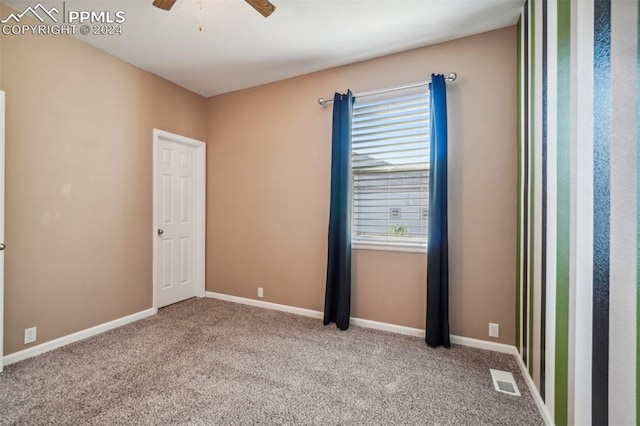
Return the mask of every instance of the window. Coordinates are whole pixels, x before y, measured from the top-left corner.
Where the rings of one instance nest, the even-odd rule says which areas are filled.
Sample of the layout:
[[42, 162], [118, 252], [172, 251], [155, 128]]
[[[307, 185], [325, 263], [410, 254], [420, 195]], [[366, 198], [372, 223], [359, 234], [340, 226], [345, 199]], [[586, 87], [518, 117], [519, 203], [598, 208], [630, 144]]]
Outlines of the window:
[[352, 241], [355, 247], [377, 246], [384, 245], [383, 249], [426, 250], [429, 182], [429, 146], [430, 124], [429, 97], [427, 91], [417, 94], [374, 101], [362, 101], [356, 98], [352, 119], [352, 188], [353, 200]]

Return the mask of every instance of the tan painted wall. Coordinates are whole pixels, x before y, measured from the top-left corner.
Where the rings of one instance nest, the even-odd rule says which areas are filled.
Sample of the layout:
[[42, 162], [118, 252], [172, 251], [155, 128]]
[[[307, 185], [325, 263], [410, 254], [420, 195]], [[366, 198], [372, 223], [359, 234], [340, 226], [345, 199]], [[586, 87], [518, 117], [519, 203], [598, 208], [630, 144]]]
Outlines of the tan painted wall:
[[[514, 327], [515, 133], [515, 31], [511, 28], [292, 79], [206, 100], [69, 37], [1, 37], [0, 42], [0, 87], [7, 91], [7, 165], [5, 354], [23, 349], [23, 328], [38, 325], [37, 344], [151, 307], [151, 242], [147, 232], [151, 225], [151, 128], [156, 127], [214, 143], [208, 147], [208, 197], [207, 290], [254, 298], [257, 286], [265, 287], [265, 300], [319, 310], [323, 306], [328, 212], [331, 111], [316, 104], [315, 99], [349, 88], [358, 91], [421, 80], [431, 72], [457, 71], [461, 78], [449, 88], [451, 147], [451, 321], [453, 334], [485, 338], [487, 321], [501, 322], [502, 342], [514, 343]], [[353, 316], [416, 327], [424, 326], [425, 256], [418, 254], [366, 251], [354, 251]]]
[[[2, 68], [2, 61], [3, 53], [2, 55], [3, 49], [3, 41], [5, 36], [3, 35], [1, 31], [0, 32], [0, 90], [3, 90]], [[1, 4], [0, 7], [0, 13], [2, 13], [0, 16], [5, 16], [3, 12], [1, 11], [5, 10]]]
[[[349, 89], [357, 92], [427, 79], [431, 72], [458, 72], [459, 80], [448, 86], [450, 145], [450, 316], [452, 334], [487, 339], [488, 321], [501, 323], [501, 343], [515, 343], [515, 281], [516, 177], [516, 35], [514, 26], [471, 37], [346, 66], [211, 98], [209, 104], [207, 263], [207, 290], [256, 299], [257, 287], [265, 287], [264, 300], [322, 311], [324, 298], [330, 178], [331, 108], [321, 108], [315, 100]], [[424, 329], [426, 255], [358, 250], [354, 252], [352, 316]]]
[[6, 192], [5, 354], [24, 349], [23, 332], [26, 327], [37, 326], [40, 343], [152, 307], [152, 131], [154, 127], [202, 140], [207, 138], [207, 100], [72, 38], [63, 36], [4, 36], [1, 53], [2, 83], [7, 95]]

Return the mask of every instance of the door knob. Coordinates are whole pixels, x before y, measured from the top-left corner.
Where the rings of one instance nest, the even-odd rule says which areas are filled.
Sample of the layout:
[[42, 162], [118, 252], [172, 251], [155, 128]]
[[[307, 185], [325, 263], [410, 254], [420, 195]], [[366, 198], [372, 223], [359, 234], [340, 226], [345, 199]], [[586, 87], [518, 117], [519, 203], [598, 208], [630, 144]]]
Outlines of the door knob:
[[0, 251], [1, 251], [5, 250], [6, 246], [4, 243], [0, 243]]
[[158, 235], [162, 235], [164, 232], [164, 230], [162, 229], [158, 229], [157, 232]]

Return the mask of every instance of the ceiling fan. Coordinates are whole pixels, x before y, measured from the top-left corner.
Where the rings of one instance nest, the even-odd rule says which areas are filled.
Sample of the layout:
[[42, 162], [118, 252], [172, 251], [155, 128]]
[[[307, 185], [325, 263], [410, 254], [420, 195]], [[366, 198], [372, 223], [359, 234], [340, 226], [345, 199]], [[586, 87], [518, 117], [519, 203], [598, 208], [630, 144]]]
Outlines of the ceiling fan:
[[[275, 11], [275, 7], [272, 3], [267, 0], [244, 0], [257, 11], [265, 17], [267, 17]], [[158, 8], [164, 10], [170, 10], [176, 2], [178, 0], [154, 0], [153, 5]]]

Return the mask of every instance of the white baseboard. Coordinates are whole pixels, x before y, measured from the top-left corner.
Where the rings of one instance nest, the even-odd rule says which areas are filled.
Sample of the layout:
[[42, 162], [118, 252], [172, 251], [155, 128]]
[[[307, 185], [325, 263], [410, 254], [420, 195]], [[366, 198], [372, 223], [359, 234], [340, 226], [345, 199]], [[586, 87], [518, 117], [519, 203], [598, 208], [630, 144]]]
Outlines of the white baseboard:
[[552, 426], [555, 424], [552, 416], [541, 396], [538, 389], [535, 384], [533, 380], [529, 374], [526, 366], [522, 358], [516, 348], [515, 355], [522, 374], [525, 380], [535, 402], [542, 416], [544, 421], [547, 426]]
[[66, 345], [107, 331], [153, 315], [157, 313], [157, 309], [152, 308], [139, 312], [71, 334], [10, 354], [3, 357], [3, 362], [5, 366], [27, 359]]
[[[297, 314], [314, 318], [323, 318], [323, 312], [253, 299], [212, 292], [206, 292], [205, 297], [212, 298], [274, 310]], [[425, 330], [421, 329], [353, 317], [349, 320], [351, 325], [374, 329], [406, 335], [423, 338], [425, 337]], [[460, 336], [451, 335], [451, 342], [455, 344], [494, 351], [513, 354], [517, 354], [517, 350], [514, 346]]]
[[[516, 347], [511, 345], [477, 339], [462, 336], [450, 335], [451, 343], [475, 348], [510, 354], [516, 358], [529, 389], [544, 420], [547, 425], [554, 425], [553, 420], [522, 360]], [[206, 292], [205, 297], [211, 298], [263, 308], [292, 313], [314, 318], [323, 318], [323, 312], [279, 304], [241, 297], [212, 292]], [[422, 338], [425, 338], [425, 330], [364, 319], [352, 317], [349, 324], [353, 325]]]
[[308, 317], [317, 318], [323, 318], [323, 312], [303, 308], [263, 301], [213, 292], [206, 291], [204, 296], [208, 298], [213, 298], [225, 301], [248, 305], [263, 308], [296, 314]]
[[353, 317], [351, 317], [350, 321], [350, 325], [352, 325], [379, 330], [400, 334], [423, 338], [425, 337], [425, 330], [416, 328], [381, 322]]
[[[314, 310], [269, 302], [253, 299], [206, 291], [205, 297], [211, 298], [268, 309], [291, 313], [313, 318], [323, 319], [324, 315], [323, 312]], [[424, 330], [369, 320], [352, 317], [349, 323], [352, 325], [392, 332], [419, 337], [424, 337], [425, 333]]]
[[505, 344], [478, 339], [461, 336], [451, 335], [450, 338], [452, 344], [454, 344], [476, 348], [515, 355], [517, 354], [517, 348], [512, 345]]

